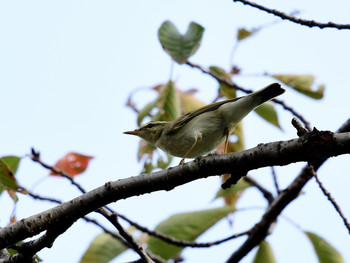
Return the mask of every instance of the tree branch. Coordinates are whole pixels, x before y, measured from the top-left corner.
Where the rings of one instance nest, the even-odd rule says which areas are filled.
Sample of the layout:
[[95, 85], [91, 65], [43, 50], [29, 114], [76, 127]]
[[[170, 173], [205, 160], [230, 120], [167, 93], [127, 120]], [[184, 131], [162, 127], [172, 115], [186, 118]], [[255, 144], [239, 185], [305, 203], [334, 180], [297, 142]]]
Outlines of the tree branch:
[[145, 251], [142, 246], [138, 244], [138, 242], [134, 239], [132, 235], [131, 235], [124, 229], [120, 223], [119, 224], [118, 218], [116, 213], [111, 213], [106, 210], [102, 208], [96, 210], [107, 219], [110, 223], [116, 227], [119, 233], [128, 243], [133, 250], [137, 253], [138, 253], [142, 260], [147, 263], [155, 263], [152, 259]]
[[56, 226], [56, 222], [60, 222], [66, 224], [74, 222], [79, 218], [111, 202], [156, 191], [164, 190], [169, 191], [176, 187], [189, 182], [211, 176], [216, 176], [233, 171], [258, 169], [258, 168], [276, 165], [285, 165], [295, 162], [306, 161], [310, 162], [347, 153], [350, 153], [350, 133], [344, 133], [336, 134], [326, 131], [316, 131], [316, 130], [303, 137], [287, 141], [281, 141], [265, 144], [261, 144], [254, 148], [239, 152], [222, 155], [214, 155], [203, 157], [199, 157], [192, 161], [176, 167], [173, 167], [156, 172], [110, 182], [76, 198], [36, 215], [18, 221], [6, 227], [0, 229], [0, 249], [8, 246]]
[[347, 219], [342, 212], [339, 206], [336, 202], [332, 196], [325, 188], [319, 179], [317, 174], [313, 169], [313, 176], [314, 176], [316, 181], [323, 193], [328, 199], [330, 201], [334, 208], [337, 212], [343, 221], [343, 222], [345, 226], [349, 232], [350, 234], [350, 225]]
[[271, 192], [269, 191], [261, 185], [253, 178], [249, 176], [245, 176], [244, 178], [243, 176], [244, 181], [245, 181], [255, 187], [262, 193], [264, 197], [268, 202], [270, 205], [273, 202], [274, 198]]
[[276, 220], [278, 216], [285, 207], [299, 195], [300, 191], [304, 186], [312, 177], [312, 175], [309, 171], [307, 166], [298, 177], [288, 186], [287, 190], [282, 192], [271, 204], [267, 209], [265, 213], [262, 217], [260, 221], [251, 229], [252, 231], [247, 240], [242, 244], [240, 248], [235, 251], [227, 261], [227, 263], [234, 263], [238, 262], [252, 250], [256, 246], [269, 235]]
[[76, 187], [81, 191], [79, 192], [85, 193], [86, 191], [77, 183], [75, 181], [71, 176], [62, 171], [57, 169], [54, 167], [44, 163], [44, 162], [41, 161], [40, 157], [40, 153], [36, 151], [32, 148], [31, 150], [31, 154], [30, 158], [35, 162], [39, 163], [40, 165], [56, 174], [58, 174], [67, 179]]
[[309, 27], [317, 27], [322, 29], [325, 28], [335, 28], [340, 30], [343, 29], [350, 29], [350, 24], [338, 24], [331, 22], [326, 23], [322, 23], [311, 20], [307, 20], [295, 17], [274, 9], [270, 9], [256, 3], [245, 0], [232, 0], [235, 2], [240, 2], [244, 4], [258, 9], [274, 15], [279, 17], [284, 20], [288, 20], [294, 23]]
[[[237, 85], [234, 83], [228, 81], [223, 77], [211, 72], [203, 67], [197, 64], [187, 61], [186, 64], [191, 67], [199, 69], [202, 73], [209, 75], [215, 79], [220, 83], [224, 84], [229, 87], [234, 89], [239, 90], [247, 94], [249, 94], [253, 92], [253, 90], [247, 89]], [[291, 107], [287, 105], [284, 101], [277, 99], [272, 99], [272, 101], [276, 103], [281, 105], [284, 109], [288, 111], [303, 122], [306, 128], [310, 131], [311, 131], [311, 127], [309, 122], [300, 114]]]
[[202, 243], [188, 241], [186, 240], [181, 240], [164, 234], [158, 231], [154, 230], [152, 231], [147, 228], [140, 225], [124, 216], [120, 214], [118, 214], [118, 216], [126, 221], [130, 224], [138, 229], [143, 232], [158, 238], [166, 242], [177, 246], [184, 247], [191, 247], [202, 248], [209, 247], [220, 244], [239, 237], [249, 234], [249, 231], [245, 231], [240, 233], [234, 234], [227, 237], [219, 240]]
[[[311, 166], [305, 166], [301, 172], [293, 182], [288, 186], [286, 190], [282, 191], [276, 199], [269, 206], [259, 222], [251, 229], [251, 233], [248, 238], [241, 246], [238, 250], [235, 251], [227, 261], [227, 263], [233, 263], [238, 262], [252, 250], [256, 246], [268, 236], [272, 230], [273, 225], [276, 221], [282, 210], [296, 198], [299, 194], [301, 190], [309, 180], [313, 177], [315, 172], [328, 158], [320, 158], [320, 159], [313, 161]], [[350, 119], [337, 131], [339, 132], [350, 131]], [[293, 126], [298, 126], [294, 120]], [[304, 137], [308, 137], [308, 134], [303, 136]]]
[[35, 258], [35, 254], [39, 251], [46, 247], [51, 248], [56, 238], [66, 231], [73, 223], [68, 223], [66, 224], [58, 224], [52, 228], [47, 230], [45, 234], [35, 240], [12, 246], [11, 248], [13, 248], [18, 251], [18, 253], [10, 257], [7, 262], [37, 262]]

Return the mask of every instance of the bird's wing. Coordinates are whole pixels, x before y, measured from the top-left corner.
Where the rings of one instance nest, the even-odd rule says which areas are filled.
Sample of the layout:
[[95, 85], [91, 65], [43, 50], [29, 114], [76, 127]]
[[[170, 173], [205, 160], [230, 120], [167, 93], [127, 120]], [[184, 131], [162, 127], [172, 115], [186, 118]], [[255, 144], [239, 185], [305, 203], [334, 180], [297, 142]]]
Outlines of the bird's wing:
[[242, 98], [243, 97], [239, 97], [233, 99], [221, 101], [207, 105], [201, 108], [192, 111], [185, 114], [181, 116], [172, 123], [169, 127], [166, 132], [166, 134], [171, 134], [176, 131], [182, 127], [187, 123], [199, 115], [203, 113], [213, 111], [217, 109], [224, 104], [235, 101]]

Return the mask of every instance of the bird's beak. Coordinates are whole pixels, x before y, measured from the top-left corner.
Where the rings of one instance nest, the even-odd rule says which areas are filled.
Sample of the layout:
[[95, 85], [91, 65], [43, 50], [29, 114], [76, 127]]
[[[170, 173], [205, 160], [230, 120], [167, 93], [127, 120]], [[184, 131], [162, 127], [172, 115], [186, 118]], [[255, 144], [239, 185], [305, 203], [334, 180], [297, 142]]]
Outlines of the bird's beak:
[[129, 131], [123, 132], [123, 134], [136, 135], [140, 134], [139, 133], [139, 131], [137, 130], [133, 130], [135, 131]]

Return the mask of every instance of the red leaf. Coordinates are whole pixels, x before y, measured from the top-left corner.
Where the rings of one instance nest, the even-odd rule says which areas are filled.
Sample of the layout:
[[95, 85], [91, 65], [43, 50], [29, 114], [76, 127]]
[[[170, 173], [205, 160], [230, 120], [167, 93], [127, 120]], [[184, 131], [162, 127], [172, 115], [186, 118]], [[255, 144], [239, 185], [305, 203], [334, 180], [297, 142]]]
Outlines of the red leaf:
[[[57, 162], [54, 166], [56, 169], [64, 172], [70, 176], [74, 177], [74, 176], [79, 174], [85, 171], [87, 168], [90, 160], [94, 158], [95, 157], [78, 154], [78, 153], [71, 152], [67, 154]], [[52, 172], [49, 175], [60, 176], [59, 174]]]

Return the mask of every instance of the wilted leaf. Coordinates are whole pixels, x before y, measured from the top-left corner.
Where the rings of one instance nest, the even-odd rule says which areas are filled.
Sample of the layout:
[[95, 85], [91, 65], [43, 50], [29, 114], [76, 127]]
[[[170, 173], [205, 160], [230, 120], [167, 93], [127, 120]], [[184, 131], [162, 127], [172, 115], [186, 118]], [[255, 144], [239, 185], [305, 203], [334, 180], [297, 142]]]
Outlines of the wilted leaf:
[[15, 190], [19, 187], [12, 171], [3, 158], [0, 158], [0, 185], [4, 188], [8, 190], [10, 190], [17, 191]]
[[281, 127], [278, 121], [278, 116], [276, 111], [274, 107], [274, 105], [268, 102], [261, 105], [257, 108], [255, 110], [256, 113], [265, 120], [277, 127], [281, 129]]
[[[174, 215], [159, 224], [156, 228], [156, 230], [166, 235], [182, 240], [193, 241], [200, 235], [220, 220], [236, 209], [226, 206], [219, 208], [206, 210], [195, 212], [183, 213]], [[149, 250], [165, 259], [173, 258], [179, 254], [183, 247], [179, 247], [174, 245], [169, 244], [155, 237], [151, 236], [148, 243], [148, 248]]]
[[[17, 203], [18, 199], [18, 197], [16, 193], [17, 192], [19, 191], [9, 190], [7, 190], [8, 195], [9, 195], [14, 202], [15, 203]], [[19, 192], [21, 192], [20, 190]]]
[[106, 263], [110, 261], [128, 249], [121, 241], [117, 239], [106, 233], [101, 233], [94, 239], [80, 261], [80, 263]]
[[313, 90], [312, 86], [314, 82], [314, 76], [310, 75], [272, 75], [272, 77], [280, 81], [297, 91], [303, 94], [315, 99], [319, 99], [323, 98], [323, 97], [325, 86], [323, 85], [318, 86], [317, 89]]
[[15, 215], [12, 215], [10, 219], [10, 222], [11, 224], [16, 222], [17, 220], [17, 219]]
[[165, 160], [160, 156], [158, 159], [157, 164], [158, 168], [164, 169], [168, 167], [170, 164], [173, 158], [170, 154], [166, 153], [167, 159]]
[[180, 98], [182, 110], [183, 113], [186, 113], [195, 110], [204, 106], [206, 104], [198, 99], [193, 95], [194, 91], [187, 91], [185, 92], [180, 92]]
[[161, 44], [164, 49], [174, 60], [180, 64], [185, 63], [190, 56], [193, 55], [198, 48], [200, 44], [204, 30], [204, 28], [198, 24], [191, 22], [184, 36], [180, 33], [173, 23], [169, 21], [165, 21], [161, 26], [158, 31], [158, 37]]
[[137, 158], [139, 162], [145, 156], [151, 156], [156, 148], [155, 146], [149, 143], [143, 139], [140, 139], [140, 140]]
[[147, 159], [144, 163], [144, 166], [142, 172], [141, 170], [141, 174], [148, 173], [152, 172], [155, 168], [158, 168], [154, 166], [153, 165], [151, 161], [147, 161]]
[[[64, 172], [68, 175], [73, 177], [74, 176], [84, 172], [87, 168], [90, 160], [94, 158], [93, 157], [80, 154], [72, 152], [71, 152], [67, 154], [57, 162], [54, 166], [56, 169]], [[52, 172], [49, 175], [60, 176], [59, 174], [54, 174], [56, 173]]]
[[256, 28], [257, 29], [248, 30], [244, 28], [240, 28], [237, 33], [237, 40], [240, 41], [247, 38], [251, 36], [260, 30]]
[[276, 259], [275, 258], [272, 250], [270, 246], [267, 241], [262, 241], [259, 246], [259, 248], [254, 258], [253, 263], [276, 263]]
[[305, 232], [305, 233], [311, 242], [313, 246], [318, 258], [320, 263], [344, 263], [344, 261], [342, 257], [338, 251], [326, 241], [322, 238], [315, 234], [310, 232]]
[[245, 149], [245, 145], [243, 129], [243, 123], [241, 122], [237, 124], [232, 134], [235, 136], [236, 136], [236, 140], [233, 142], [229, 142], [227, 150], [227, 152], [237, 152], [241, 151]]

